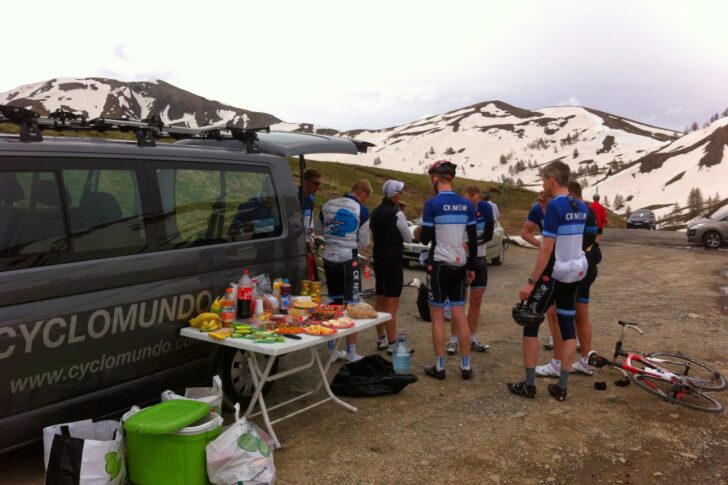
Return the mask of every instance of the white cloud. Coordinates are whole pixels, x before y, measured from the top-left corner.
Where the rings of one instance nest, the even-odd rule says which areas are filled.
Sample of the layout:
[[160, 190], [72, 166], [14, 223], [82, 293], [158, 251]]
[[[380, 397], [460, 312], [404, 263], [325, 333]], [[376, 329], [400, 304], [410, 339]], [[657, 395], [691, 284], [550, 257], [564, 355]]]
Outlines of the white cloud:
[[123, 61], [127, 61], [129, 60], [124, 50], [125, 46], [123, 44], [119, 44], [121, 45], [118, 45], [114, 48], [113, 53], [115, 56]]
[[561, 100], [557, 102], [557, 106], [581, 106], [581, 102], [574, 96], [570, 96], [569, 98], [562, 100]]
[[668, 115], [678, 115], [690, 113], [693, 111], [691, 110], [686, 108], [680, 107], [676, 107], [674, 108], [669, 108], [665, 110], [665, 114]]

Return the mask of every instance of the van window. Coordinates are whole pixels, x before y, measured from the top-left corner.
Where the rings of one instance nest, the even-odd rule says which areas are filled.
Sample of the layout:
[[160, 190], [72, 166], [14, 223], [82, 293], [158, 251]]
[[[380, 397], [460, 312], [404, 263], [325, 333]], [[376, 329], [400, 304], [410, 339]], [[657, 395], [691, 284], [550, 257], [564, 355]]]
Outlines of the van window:
[[[64, 206], [68, 200], [68, 194], [61, 195], [59, 180], [54, 172], [30, 171], [1, 171], [0, 176], [0, 258], [19, 258], [19, 262], [40, 259], [49, 265], [68, 249], [68, 242], [64, 210]], [[11, 269], [4, 264], [1, 269]]]
[[78, 254], [99, 251], [108, 251], [113, 250], [113, 254], [123, 254], [145, 245], [147, 238], [143, 219], [139, 187], [135, 171], [127, 169], [81, 169], [77, 170], [63, 170], [62, 175], [65, 186], [70, 194], [69, 223], [71, 228], [73, 252]]
[[165, 168], [156, 170], [162, 205], [165, 214], [164, 223], [166, 238], [163, 244], [179, 247], [222, 243], [274, 237], [282, 233], [281, 215], [276, 192], [270, 174], [266, 171], [238, 169], [181, 169]]

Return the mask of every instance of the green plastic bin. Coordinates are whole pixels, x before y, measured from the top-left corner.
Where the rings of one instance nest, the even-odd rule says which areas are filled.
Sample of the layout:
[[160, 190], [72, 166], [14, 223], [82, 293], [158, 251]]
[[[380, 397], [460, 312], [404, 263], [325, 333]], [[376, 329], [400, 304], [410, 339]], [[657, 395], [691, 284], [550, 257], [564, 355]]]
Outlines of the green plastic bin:
[[210, 412], [209, 404], [188, 400], [171, 400], [144, 409], [134, 414], [124, 422], [127, 443], [129, 478], [131, 482], [137, 485], [164, 485], [168, 484], [203, 485], [208, 484], [206, 465], [205, 447], [222, 432], [222, 417]]

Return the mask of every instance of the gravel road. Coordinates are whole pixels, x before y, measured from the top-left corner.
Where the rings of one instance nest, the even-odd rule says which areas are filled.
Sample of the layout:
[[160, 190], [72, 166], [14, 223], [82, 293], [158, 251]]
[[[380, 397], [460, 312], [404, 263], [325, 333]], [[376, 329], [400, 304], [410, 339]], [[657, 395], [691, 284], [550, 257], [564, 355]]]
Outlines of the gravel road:
[[[420, 380], [395, 396], [353, 400], [360, 410], [352, 414], [330, 403], [275, 426], [284, 447], [274, 453], [280, 484], [329, 483], [520, 483], [700, 483], [725, 484], [728, 480], [728, 416], [696, 412], [662, 402], [634, 386], [616, 387], [617, 373], [606, 371], [594, 377], [572, 376], [567, 402], [557, 403], [546, 394], [546, 380], [539, 380], [539, 393], [534, 401], [509, 395], [504, 383], [522, 379], [520, 332], [509, 316], [520, 285], [528, 275], [536, 253], [520, 247], [509, 248], [504, 266], [489, 268], [489, 284], [482, 312], [480, 338], [493, 346], [489, 352], [472, 357], [475, 374], [471, 381], [460, 380], [457, 357], [448, 357], [446, 381], [434, 381], [423, 375], [420, 368], [433, 360], [429, 324], [417, 318], [414, 290], [405, 289], [400, 310], [401, 330], [407, 333], [416, 350], [412, 361]], [[728, 257], [715, 251], [685, 251], [684, 234], [617, 230], [607, 232], [599, 277], [592, 289], [591, 310], [595, 349], [608, 355], [618, 335], [617, 318], [639, 322], [646, 335], [629, 334], [625, 344], [630, 349], [678, 351], [706, 361], [728, 375], [728, 318], [722, 309], [720, 288], [728, 284]], [[42, 449], [35, 446], [0, 457], [0, 483], [39, 483], [42, 479]], [[306, 386], [308, 379], [279, 382], [268, 398], [277, 401]], [[373, 330], [360, 337], [360, 353], [372, 353], [376, 343]], [[406, 269], [406, 277], [425, 279], [421, 269]], [[594, 380], [607, 381], [607, 391], [594, 390]], [[289, 357], [281, 362], [282, 369], [297, 363]], [[551, 356], [543, 350], [539, 361], [546, 362]], [[719, 398], [728, 406], [728, 392]]]

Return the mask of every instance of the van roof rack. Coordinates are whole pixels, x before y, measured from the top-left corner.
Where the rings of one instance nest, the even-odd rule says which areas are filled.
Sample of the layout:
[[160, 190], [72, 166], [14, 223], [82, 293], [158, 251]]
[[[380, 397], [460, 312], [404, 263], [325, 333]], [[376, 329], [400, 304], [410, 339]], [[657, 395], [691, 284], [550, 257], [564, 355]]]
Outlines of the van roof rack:
[[[232, 138], [243, 142], [249, 154], [259, 151], [255, 143], [258, 139], [257, 133], [261, 131], [270, 132], [270, 126], [252, 127], [239, 127], [231, 123], [211, 125], [195, 128], [167, 125], [155, 114], [143, 120], [138, 120], [107, 118], [94, 118], [89, 120], [82, 115], [58, 109], [43, 118], [36, 111], [16, 106], [0, 105], [0, 123], [9, 122], [18, 125], [20, 132], [20, 140], [24, 142], [43, 142], [42, 131], [48, 129], [59, 131], [93, 131], [101, 133], [115, 131], [135, 134], [138, 147], [152, 147], [156, 145], [156, 138], [169, 137], [178, 140], [193, 138], [212, 139]], [[225, 136], [224, 131], [230, 134]]]

